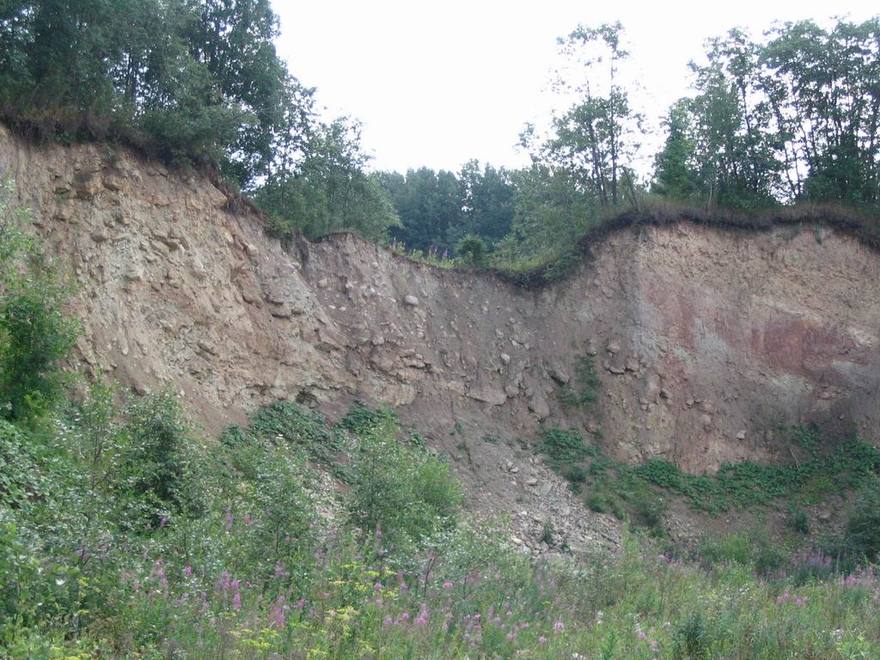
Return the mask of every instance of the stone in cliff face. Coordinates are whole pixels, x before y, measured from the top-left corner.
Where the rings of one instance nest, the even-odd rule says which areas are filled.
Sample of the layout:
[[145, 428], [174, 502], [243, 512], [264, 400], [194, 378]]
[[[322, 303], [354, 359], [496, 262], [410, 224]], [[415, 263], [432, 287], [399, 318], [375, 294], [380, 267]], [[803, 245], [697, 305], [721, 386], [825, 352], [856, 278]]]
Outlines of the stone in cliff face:
[[507, 400], [507, 395], [502, 389], [498, 389], [490, 386], [484, 386], [468, 391], [467, 396], [474, 400], [490, 404], [496, 406], [502, 406]]
[[[502, 438], [534, 438], [542, 423], [583, 429], [600, 422], [607, 451], [628, 461], [661, 455], [692, 471], [712, 470], [725, 461], [774, 459], [764, 427], [812, 420], [843, 433], [859, 432], [870, 441], [880, 432], [880, 257], [849, 238], [829, 231], [820, 244], [811, 228], [744, 234], [682, 224], [623, 231], [607, 237], [569, 280], [539, 291], [520, 290], [489, 275], [443, 271], [409, 261], [347, 234], [299, 247], [295, 259], [265, 235], [256, 217], [223, 212], [224, 195], [203, 178], [185, 181], [122, 150], [108, 163], [105, 152], [91, 144], [72, 148], [26, 145], [0, 129], [0, 169], [16, 178], [20, 198], [34, 209], [46, 246], [82, 283], [72, 306], [84, 322], [77, 358], [143, 392], [173, 384], [210, 433], [243, 419], [244, 413], [279, 396], [294, 398], [305, 391], [330, 413], [341, 413], [353, 399], [402, 404], [401, 415], [441, 448], [452, 452], [462, 439], [449, 433], [457, 424]], [[563, 409], [556, 395], [559, 385], [571, 381], [579, 356], [596, 353], [601, 395], [593, 412]]]

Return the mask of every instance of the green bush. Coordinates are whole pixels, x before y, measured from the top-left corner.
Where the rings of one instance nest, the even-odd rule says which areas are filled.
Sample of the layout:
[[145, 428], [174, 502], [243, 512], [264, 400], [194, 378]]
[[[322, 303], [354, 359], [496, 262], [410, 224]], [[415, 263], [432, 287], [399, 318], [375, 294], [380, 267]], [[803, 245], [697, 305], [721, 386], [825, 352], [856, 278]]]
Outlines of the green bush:
[[247, 555], [247, 570], [269, 588], [273, 582], [273, 576], [282, 571], [301, 581], [307, 578], [311, 570], [318, 526], [317, 513], [304, 484], [315, 482], [299, 457], [284, 448], [264, 447], [253, 461], [253, 473], [248, 478], [243, 507], [251, 519], [244, 547]]
[[10, 208], [12, 188], [8, 183], [0, 186], [0, 416], [15, 421], [40, 417], [59, 401], [62, 391], [62, 374], [58, 365], [72, 347], [75, 336], [75, 325], [61, 312], [68, 292], [45, 262], [32, 241], [26, 237], [20, 226], [29, 219], [25, 210]]
[[675, 644], [675, 657], [691, 660], [698, 660], [711, 657], [712, 633], [710, 624], [705, 614], [700, 611], [693, 611], [676, 625], [673, 636]]
[[706, 536], [701, 539], [698, 549], [699, 556], [705, 565], [712, 566], [720, 564], [735, 563], [743, 565], [751, 564], [752, 550], [749, 539], [741, 534], [730, 534], [722, 537]]
[[636, 524], [647, 529], [653, 536], [661, 536], [665, 534], [664, 517], [666, 510], [665, 502], [653, 492], [646, 489], [636, 491], [630, 498], [633, 514], [632, 521]]
[[596, 369], [594, 356], [588, 354], [579, 358], [575, 369], [574, 382], [560, 387], [559, 396], [562, 403], [568, 407], [584, 409], [590, 408], [598, 399], [600, 383]]
[[366, 533], [380, 532], [383, 546], [390, 549], [398, 549], [419, 541], [440, 530], [454, 525], [462, 496], [460, 487], [451, 474], [447, 463], [419, 448], [404, 445], [392, 435], [380, 432], [363, 435], [352, 465], [353, 484], [348, 503], [349, 514], [357, 526]]
[[128, 498], [128, 509], [135, 518], [132, 522], [136, 524], [138, 520], [154, 527], [175, 514], [191, 515], [199, 512], [202, 506], [189, 431], [183, 420], [181, 408], [173, 393], [165, 392], [132, 402], [125, 411], [126, 420], [123, 429], [124, 445], [122, 449], [116, 487], [120, 495]]
[[29, 499], [42, 497], [43, 487], [41, 472], [30, 446], [30, 440], [24, 432], [9, 422], [0, 420], [0, 506], [13, 507], [17, 508], [25, 504]]
[[487, 262], [487, 254], [488, 250], [485, 241], [480, 237], [472, 234], [466, 236], [459, 240], [455, 247], [456, 253], [463, 264], [474, 267], [484, 267]]
[[560, 468], [560, 473], [574, 488], [579, 489], [580, 485], [586, 481], [588, 475], [586, 470], [581, 465], [573, 464], [565, 465]]
[[787, 522], [788, 526], [793, 530], [801, 534], [808, 534], [810, 530], [810, 523], [809, 516], [806, 511], [798, 507], [792, 506], [789, 512], [789, 516]]
[[389, 408], [372, 409], [359, 401], [355, 401], [347, 414], [339, 423], [339, 427], [359, 436], [380, 432], [395, 433], [398, 423], [397, 415]]
[[734, 533], [719, 537], [706, 536], [701, 539], [698, 549], [698, 554], [703, 564], [710, 568], [733, 564], [748, 567], [760, 576], [771, 576], [784, 567], [788, 556], [762, 532], [752, 532], [748, 534]]
[[880, 556], [880, 480], [874, 478], [862, 488], [850, 512], [845, 526], [842, 545], [846, 553], [853, 557], [873, 562]]
[[578, 462], [596, 454], [596, 448], [585, 445], [582, 436], [576, 430], [555, 428], [556, 427], [543, 430], [541, 448], [542, 452], [548, 456], [553, 463], [564, 464]]
[[249, 433], [275, 443], [285, 441], [305, 450], [312, 459], [319, 463], [335, 467], [342, 444], [338, 434], [328, 426], [322, 415], [296, 403], [285, 401], [278, 401], [261, 408], [250, 419]]

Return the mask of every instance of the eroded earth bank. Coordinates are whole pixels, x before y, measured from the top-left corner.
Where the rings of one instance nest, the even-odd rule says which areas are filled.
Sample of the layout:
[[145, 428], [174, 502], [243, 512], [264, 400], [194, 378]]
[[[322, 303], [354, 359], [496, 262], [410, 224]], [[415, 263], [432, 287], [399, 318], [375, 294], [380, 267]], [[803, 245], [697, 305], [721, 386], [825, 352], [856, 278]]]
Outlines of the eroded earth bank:
[[[617, 232], [592, 246], [575, 272], [560, 284], [524, 289], [487, 273], [441, 270], [414, 262], [351, 235], [335, 235], [315, 244], [301, 239], [286, 246], [267, 236], [255, 213], [227, 211], [227, 196], [201, 176], [179, 174], [123, 150], [94, 145], [70, 147], [30, 145], [0, 128], [0, 170], [15, 180], [20, 201], [32, 208], [36, 228], [60, 266], [77, 284], [72, 308], [83, 325], [73, 367], [104, 374], [141, 393], [173, 385], [207, 434], [215, 434], [262, 404], [279, 399], [296, 400], [337, 416], [355, 400], [395, 406], [403, 421], [424, 436], [432, 447], [451, 455], [477, 509], [509, 514], [523, 543], [535, 543], [544, 520], [551, 516], [572, 547], [616, 541], [619, 526], [611, 517], [587, 511], [530, 449], [542, 425], [578, 428], [613, 457], [631, 463], [662, 456], [691, 472], [712, 471], [724, 462], [785, 460], [787, 449], [777, 430], [793, 424], [817, 423], [829, 439], [857, 434], [872, 442], [880, 430], [880, 257], [855, 239], [817, 224], [750, 233], [681, 223], [664, 227], [638, 227]], [[596, 404], [564, 407], [560, 395], [584, 359], [593, 363], [599, 378]]]

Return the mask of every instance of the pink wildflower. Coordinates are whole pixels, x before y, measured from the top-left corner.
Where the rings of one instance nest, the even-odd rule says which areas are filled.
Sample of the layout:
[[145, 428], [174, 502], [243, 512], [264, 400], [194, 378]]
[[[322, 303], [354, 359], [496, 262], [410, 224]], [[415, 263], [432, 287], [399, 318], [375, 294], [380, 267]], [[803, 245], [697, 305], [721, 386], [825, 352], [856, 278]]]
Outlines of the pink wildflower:
[[286, 614], [288, 607], [285, 602], [284, 596], [282, 595], [277, 598], [270, 611], [270, 625], [278, 629], [280, 629], [284, 627], [286, 620]]

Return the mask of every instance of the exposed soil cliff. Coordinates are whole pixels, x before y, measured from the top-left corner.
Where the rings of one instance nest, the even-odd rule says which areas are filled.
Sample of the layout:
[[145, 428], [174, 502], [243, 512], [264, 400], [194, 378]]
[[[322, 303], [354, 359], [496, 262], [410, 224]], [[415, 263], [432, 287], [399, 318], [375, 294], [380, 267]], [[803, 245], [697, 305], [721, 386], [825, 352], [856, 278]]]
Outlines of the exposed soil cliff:
[[[15, 178], [20, 199], [30, 207], [49, 251], [79, 283], [73, 306], [84, 327], [76, 352], [83, 365], [145, 392], [173, 384], [208, 431], [215, 432], [263, 403], [282, 397], [315, 403], [332, 414], [342, 411], [354, 399], [391, 404], [437, 448], [456, 456], [460, 473], [475, 493], [486, 492], [506, 511], [523, 513], [536, 525], [541, 514], [529, 513], [529, 502], [556, 494], [559, 507], [574, 506], [562, 485], [516, 443], [482, 441], [482, 437], [533, 440], [541, 424], [579, 427], [621, 460], [637, 461], [663, 455], [690, 471], [712, 470], [727, 460], [784, 458], [774, 429], [794, 423], [817, 421], [833, 435], [859, 433], [872, 442], [880, 429], [880, 255], [853, 239], [821, 226], [791, 227], [756, 234], [688, 225], [626, 229], [600, 241], [570, 279], [538, 290], [525, 290], [485, 274], [445, 271], [411, 262], [351, 235], [337, 235], [315, 244], [302, 241], [288, 249], [266, 236], [256, 216], [225, 212], [226, 196], [200, 176], [186, 178], [120, 150], [93, 145], [71, 147], [27, 145], [0, 128], [0, 170]], [[565, 410], [557, 395], [582, 355], [593, 355], [600, 382], [599, 401], [591, 410]]]

